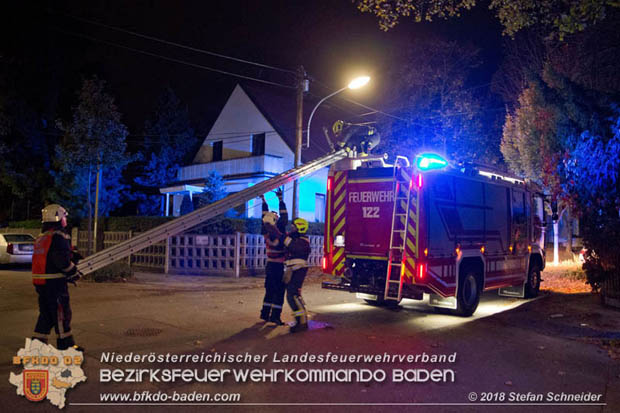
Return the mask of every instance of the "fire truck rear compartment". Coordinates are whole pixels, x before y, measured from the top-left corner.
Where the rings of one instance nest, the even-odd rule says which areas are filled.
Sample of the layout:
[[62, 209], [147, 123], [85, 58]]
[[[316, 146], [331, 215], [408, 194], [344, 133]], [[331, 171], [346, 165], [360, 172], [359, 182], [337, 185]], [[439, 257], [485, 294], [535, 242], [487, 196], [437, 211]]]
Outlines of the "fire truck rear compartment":
[[[368, 299], [381, 301], [384, 297], [387, 268], [387, 261], [383, 260], [355, 259], [348, 259], [346, 260], [344, 277], [338, 282], [323, 282], [322, 287], [328, 289], [339, 290], [367, 294], [377, 298], [368, 297]], [[413, 285], [403, 285], [403, 298], [422, 300], [424, 291]]]

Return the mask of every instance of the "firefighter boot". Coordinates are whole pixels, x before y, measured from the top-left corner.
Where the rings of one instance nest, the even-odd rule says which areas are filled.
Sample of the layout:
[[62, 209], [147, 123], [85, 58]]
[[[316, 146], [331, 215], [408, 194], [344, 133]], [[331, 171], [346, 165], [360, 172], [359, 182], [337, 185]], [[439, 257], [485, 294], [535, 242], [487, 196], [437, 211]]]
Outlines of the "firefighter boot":
[[60, 350], [65, 350], [76, 345], [73, 336], [71, 335], [66, 337], [57, 339], [57, 349]]
[[284, 324], [281, 319], [280, 317], [281, 317], [282, 308], [273, 308], [270, 316], [269, 321], [274, 323], [279, 326]]
[[269, 321], [271, 309], [271, 304], [265, 303], [264, 302], [260, 315], [260, 319], [261, 319], [265, 321]]
[[308, 329], [308, 323], [306, 322], [302, 323], [300, 319], [302, 318], [298, 317], [297, 318], [297, 323], [293, 326], [290, 327], [289, 332], [291, 333], [295, 333], [305, 331], [309, 330]]

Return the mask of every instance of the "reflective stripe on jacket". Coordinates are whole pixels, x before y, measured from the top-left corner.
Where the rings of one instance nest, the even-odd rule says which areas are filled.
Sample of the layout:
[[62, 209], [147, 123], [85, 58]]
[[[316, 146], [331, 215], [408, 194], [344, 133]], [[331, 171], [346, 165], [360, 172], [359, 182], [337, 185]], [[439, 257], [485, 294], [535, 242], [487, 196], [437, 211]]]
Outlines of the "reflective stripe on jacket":
[[293, 271], [303, 268], [308, 266], [306, 260], [298, 258], [294, 258], [296, 259], [290, 259], [285, 261], [285, 265], [290, 269]]

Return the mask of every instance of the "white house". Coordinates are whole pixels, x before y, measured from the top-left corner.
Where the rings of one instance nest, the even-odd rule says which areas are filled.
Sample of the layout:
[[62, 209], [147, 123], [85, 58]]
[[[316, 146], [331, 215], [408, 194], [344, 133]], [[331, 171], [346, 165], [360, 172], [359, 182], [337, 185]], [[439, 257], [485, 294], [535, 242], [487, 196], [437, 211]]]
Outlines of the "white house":
[[[175, 182], [159, 191], [166, 195], [167, 205], [172, 198], [172, 215], [179, 216], [183, 197], [201, 192], [205, 177], [212, 171], [217, 171], [224, 179], [226, 188], [229, 193], [237, 192], [280, 173], [293, 167], [294, 161], [296, 99], [294, 90], [277, 90], [273, 87], [242, 86], [237, 84], [203, 142], [191, 165], [180, 168]], [[313, 174], [300, 179], [299, 215], [311, 222], [324, 222], [327, 167]], [[329, 147], [321, 126], [330, 126], [337, 115], [326, 105], [322, 105], [320, 110], [325, 110], [333, 120], [327, 121], [325, 117], [315, 117], [312, 124], [310, 147], [302, 151], [302, 162], [308, 162], [328, 152]], [[261, 200], [255, 199], [236, 209], [240, 216], [260, 218], [261, 214]], [[292, 182], [284, 187], [286, 205], [292, 213]], [[277, 198], [272, 194], [266, 197], [271, 209], [278, 210]], [[304, 124], [313, 105], [305, 101]]]

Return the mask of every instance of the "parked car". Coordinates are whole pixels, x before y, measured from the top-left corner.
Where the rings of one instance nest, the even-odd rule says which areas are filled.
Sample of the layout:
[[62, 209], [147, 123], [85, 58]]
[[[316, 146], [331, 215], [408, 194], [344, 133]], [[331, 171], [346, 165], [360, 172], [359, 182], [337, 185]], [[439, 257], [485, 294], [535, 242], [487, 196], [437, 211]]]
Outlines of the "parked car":
[[34, 247], [35, 238], [32, 235], [23, 233], [5, 233], [0, 235], [0, 264], [31, 264]]

